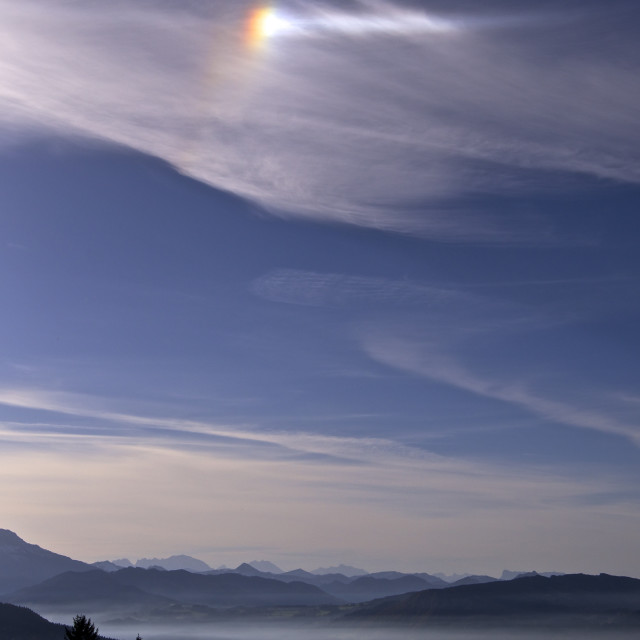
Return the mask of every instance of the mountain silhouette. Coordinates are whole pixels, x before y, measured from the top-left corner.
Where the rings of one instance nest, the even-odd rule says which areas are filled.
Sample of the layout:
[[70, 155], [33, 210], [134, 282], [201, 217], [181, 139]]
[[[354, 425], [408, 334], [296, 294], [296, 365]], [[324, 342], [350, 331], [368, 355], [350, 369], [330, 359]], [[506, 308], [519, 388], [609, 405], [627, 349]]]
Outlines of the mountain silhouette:
[[231, 573], [212, 575], [197, 574], [184, 570], [170, 571], [154, 569], [126, 568], [115, 572], [94, 571], [79, 573], [68, 572], [54, 577], [40, 584], [22, 589], [4, 598], [11, 603], [32, 606], [48, 611], [52, 610], [73, 611], [81, 606], [88, 610], [131, 610], [168, 607], [173, 604], [204, 605], [212, 607], [251, 606], [312, 606], [336, 604], [341, 601], [316, 587], [302, 583], [288, 583], [257, 577], [249, 577]]
[[450, 586], [446, 581], [434, 575], [422, 572], [423, 573], [413, 573], [409, 574], [396, 571], [384, 571], [380, 572], [375, 572], [367, 575], [368, 577], [380, 579], [388, 579], [392, 580], [409, 576], [414, 576], [421, 579], [431, 588], [438, 588]]
[[63, 640], [65, 627], [62, 625], [54, 624], [27, 608], [4, 603], [0, 603], [0, 637], [3, 640]]
[[39, 584], [22, 589], [4, 597], [8, 602], [25, 605], [48, 611], [54, 610], [75, 613], [80, 609], [84, 610], [107, 609], [113, 608], [135, 610], [142, 608], [168, 606], [176, 601], [168, 597], [149, 593], [134, 586], [122, 583], [114, 578], [115, 574], [97, 570], [87, 572], [68, 572], [58, 575]]
[[267, 560], [254, 560], [248, 563], [248, 564], [255, 568], [264, 573], [268, 573], [277, 574], [283, 573], [283, 570], [273, 563]]
[[34, 544], [30, 544], [24, 541], [13, 532], [5, 529], [0, 529], [0, 594], [9, 593], [30, 585], [34, 585], [63, 572], [74, 571], [78, 572], [95, 570], [95, 568], [90, 565], [44, 549]]
[[94, 569], [99, 569], [106, 572], [111, 572], [119, 570], [123, 567], [114, 563], [110, 561], [99, 561], [91, 564]]
[[449, 587], [458, 586], [478, 584], [482, 584], [497, 581], [498, 579], [490, 576], [484, 575], [470, 575], [459, 579], [448, 585]]
[[367, 620], [410, 621], [414, 624], [426, 623], [440, 619], [451, 619], [528, 617], [543, 618], [562, 616], [602, 616], [606, 616], [609, 621], [622, 617], [627, 623], [640, 625], [640, 580], [603, 574], [596, 576], [580, 574], [546, 577], [538, 575], [511, 580], [430, 590], [368, 603], [351, 614], [350, 618]]
[[316, 575], [339, 574], [349, 577], [357, 577], [369, 574], [365, 570], [348, 565], [340, 564], [340, 565], [328, 567], [323, 567], [315, 569], [310, 572]]
[[208, 571], [207, 575], [219, 575], [225, 573], [233, 573], [242, 575], [267, 578], [289, 583], [294, 582], [300, 582], [315, 586], [343, 601], [353, 603], [363, 602], [377, 598], [422, 590], [429, 588], [442, 588], [450, 585], [441, 579], [426, 573], [410, 574], [393, 571], [380, 572], [359, 576], [349, 576], [339, 573], [326, 574], [322, 573], [318, 574], [301, 569], [297, 569], [277, 574], [261, 572], [250, 564], [244, 563], [233, 569]]
[[404, 575], [394, 579], [365, 576], [356, 579], [346, 584], [339, 582], [333, 582], [323, 586], [324, 590], [331, 594], [348, 602], [359, 603], [383, 597], [419, 591], [430, 588], [437, 588], [418, 576], [410, 575]]
[[230, 572], [227, 573], [234, 573], [245, 576], [254, 577], [266, 577], [264, 572], [256, 568], [252, 565], [248, 563], [243, 563]]
[[338, 604], [340, 600], [313, 585], [300, 582], [288, 583], [273, 579], [255, 576], [246, 576], [235, 573], [224, 573], [216, 575], [196, 574], [182, 570], [174, 571], [159, 571], [152, 569], [127, 568], [111, 574], [121, 585], [134, 586], [148, 593], [169, 597], [184, 603], [214, 606], [269, 606]]
[[143, 568], [160, 567], [168, 571], [184, 569], [191, 572], [205, 572], [211, 570], [211, 567], [204, 562], [200, 560], [187, 555], [176, 555], [166, 558], [144, 558], [140, 559], [135, 563], [135, 567]]
[[204, 573], [208, 575], [218, 575], [232, 573], [248, 576], [267, 578], [289, 583], [294, 582], [301, 582], [322, 588], [325, 585], [337, 581], [347, 583], [355, 579], [339, 574], [324, 574], [316, 575], [302, 569], [297, 569], [285, 572], [275, 573], [261, 571], [248, 563], [244, 563], [233, 569], [226, 568], [212, 570]]

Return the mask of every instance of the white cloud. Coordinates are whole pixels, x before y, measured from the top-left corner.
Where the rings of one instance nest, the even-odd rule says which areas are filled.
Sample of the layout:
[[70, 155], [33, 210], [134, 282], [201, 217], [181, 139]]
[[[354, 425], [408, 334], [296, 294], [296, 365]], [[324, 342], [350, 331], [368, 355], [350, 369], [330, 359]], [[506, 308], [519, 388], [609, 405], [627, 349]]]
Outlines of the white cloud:
[[[331, 38], [274, 38], [259, 49], [246, 45], [246, 15], [254, 3], [244, 2], [176, 5], [158, 0], [144, 3], [77, 3], [1, 0], [0, 5], [0, 119], [14, 127], [29, 122], [104, 138], [162, 157], [194, 177], [291, 214], [312, 216], [451, 240], [527, 241], [549, 239], [547, 227], [452, 206], [450, 198], [469, 193], [510, 193], [514, 188], [543, 188], [513, 168], [568, 171], [632, 182], [640, 182], [636, 109], [640, 95], [632, 36], [620, 21], [616, 45], [598, 30], [599, 16], [536, 20], [530, 13], [521, 25], [498, 17], [494, 27], [474, 27], [473, 16], [459, 17], [458, 29], [429, 34], [388, 34], [364, 40], [344, 34]], [[369, 19], [381, 24], [397, 15], [397, 4], [368, 4]], [[304, 5], [293, 3], [290, 11], [304, 13]], [[323, 16], [336, 10], [326, 3]], [[546, 59], [553, 50], [554, 65]]]

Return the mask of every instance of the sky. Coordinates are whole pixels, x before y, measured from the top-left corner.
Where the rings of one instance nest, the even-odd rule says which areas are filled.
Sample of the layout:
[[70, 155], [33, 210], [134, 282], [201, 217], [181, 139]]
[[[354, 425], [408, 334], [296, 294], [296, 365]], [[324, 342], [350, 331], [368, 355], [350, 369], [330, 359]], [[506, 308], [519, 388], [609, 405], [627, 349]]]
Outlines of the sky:
[[51, 550], [86, 561], [190, 554], [216, 566], [266, 558], [287, 569], [349, 564], [367, 569], [500, 574], [503, 569], [640, 575], [640, 350], [639, 327], [640, 151], [640, 6], [633, 0], [550, 2], [362, 0], [257, 3], [243, 0], [85, 0], [0, 0], [0, 482], [1, 526]]

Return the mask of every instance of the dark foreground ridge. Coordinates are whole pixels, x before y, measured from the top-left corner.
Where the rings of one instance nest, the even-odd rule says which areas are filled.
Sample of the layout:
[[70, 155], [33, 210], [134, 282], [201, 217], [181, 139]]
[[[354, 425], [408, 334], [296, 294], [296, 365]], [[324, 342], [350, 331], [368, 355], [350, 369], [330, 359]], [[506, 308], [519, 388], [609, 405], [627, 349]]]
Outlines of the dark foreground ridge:
[[387, 598], [367, 603], [346, 615], [349, 620], [366, 622], [407, 623], [414, 625], [424, 625], [441, 622], [451, 623], [468, 621], [472, 618], [487, 621], [520, 621], [526, 619], [530, 621], [559, 620], [563, 618], [574, 623], [589, 623], [600, 625], [640, 626], [640, 580], [603, 574], [596, 576], [580, 574], [550, 577], [535, 576], [481, 584], [460, 586], [436, 590], [429, 590], [392, 598]]
[[65, 627], [62, 625], [52, 623], [27, 608], [15, 606], [10, 604], [4, 604], [0, 603], [0, 638], [3, 640], [60, 640], [64, 637]]
[[[27, 608], [4, 603], [0, 603], [0, 640], [64, 640], [67, 625], [52, 623], [31, 610]], [[99, 635], [98, 640], [113, 640]], [[72, 623], [67, 626], [72, 627]]]

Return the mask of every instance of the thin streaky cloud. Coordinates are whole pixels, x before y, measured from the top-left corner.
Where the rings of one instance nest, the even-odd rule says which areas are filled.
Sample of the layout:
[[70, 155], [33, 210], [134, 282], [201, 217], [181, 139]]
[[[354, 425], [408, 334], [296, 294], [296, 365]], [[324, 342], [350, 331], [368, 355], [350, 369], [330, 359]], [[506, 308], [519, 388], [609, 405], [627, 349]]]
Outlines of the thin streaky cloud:
[[[0, 498], [13, 506], [11, 516], [24, 518], [24, 507], [37, 497], [38, 503], [55, 505], [54, 530], [61, 529], [60, 521], [81, 508], [85, 518], [77, 525], [85, 535], [73, 542], [76, 557], [97, 553], [85, 542], [110, 522], [108, 545], [99, 549], [104, 554], [109, 545], [123, 549], [123, 542], [148, 545], [148, 528], [162, 532], [157, 541], [174, 547], [185, 522], [195, 518], [199, 523], [189, 544], [211, 545], [213, 530], [217, 546], [250, 546], [256, 539], [251, 533], [258, 526], [262, 545], [285, 545], [291, 550], [304, 551], [313, 532], [327, 532], [322, 548], [331, 547], [354, 535], [359, 538], [359, 554], [372, 545], [371, 556], [381, 551], [393, 534], [431, 540], [431, 551], [474, 545], [477, 554], [477, 528], [488, 528], [495, 536], [504, 526], [504, 517], [518, 524], [527, 541], [537, 531], [557, 531], [559, 524], [594, 516], [587, 496], [608, 493], [615, 497], [599, 508], [599, 518], [623, 517], [637, 510], [637, 502], [625, 495], [618, 478], [602, 476], [568, 477], [546, 469], [516, 465], [485, 465], [463, 460], [442, 459], [435, 463], [419, 459], [385, 457], [374, 465], [333, 467], [296, 460], [227, 459], [193, 450], [162, 448], [153, 444], [129, 446], [120, 444], [78, 451], [76, 464], [69, 464], [68, 450], [21, 450], [4, 453], [0, 472]], [[47, 507], [29, 516], [32, 523], [48, 520]], [[283, 531], [279, 524], [291, 521], [293, 512], [297, 525]], [[113, 472], [113, 460], [117, 459], [118, 473]], [[465, 526], [471, 517], [474, 527]]]
[[[377, 460], [386, 455], [391, 455], [398, 458], [417, 458], [434, 460], [438, 457], [422, 450], [408, 447], [389, 439], [370, 437], [356, 438], [329, 436], [301, 431], [249, 430], [245, 427], [232, 427], [176, 418], [154, 417], [121, 413], [104, 409], [105, 400], [77, 394], [45, 391], [37, 389], [1, 389], [0, 394], [0, 404], [33, 411], [43, 411], [116, 423], [133, 430], [128, 432], [126, 428], [107, 434], [96, 433], [96, 427], [88, 427], [85, 433], [73, 433], [74, 427], [60, 428], [60, 421], [55, 421], [53, 429], [46, 429], [46, 422], [35, 423], [36, 433], [21, 433], [25, 437], [29, 438], [38, 436], [38, 430], [48, 437], [74, 437], [89, 440], [94, 437], [130, 440], [138, 437], [142, 434], [156, 442], [175, 443], [185, 436], [190, 435], [220, 440], [227, 444], [242, 447], [273, 446], [292, 454], [331, 457], [346, 464], [351, 464], [355, 461]], [[20, 434], [20, 423], [5, 423], [8, 428], [7, 433]]]
[[578, 407], [568, 403], [545, 397], [529, 389], [525, 383], [512, 382], [506, 383], [488, 376], [480, 377], [448, 355], [439, 353], [437, 349], [418, 343], [392, 337], [369, 337], [364, 339], [363, 348], [368, 355], [375, 360], [393, 367], [408, 371], [423, 377], [467, 391], [479, 396], [490, 398], [513, 404], [545, 419], [570, 426], [594, 430], [612, 435], [622, 436], [640, 448], [640, 429], [636, 424], [620, 421], [615, 417], [594, 409]]
[[[225, 458], [268, 463], [272, 460], [302, 468], [309, 462], [319, 470], [318, 482], [327, 487], [333, 486], [339, 491], [348, 475], [368, 474], [367, 469], [386, 469], [386, 481], [369, 478], [367, 487], [378, 486], [380, 491], [416, 491], [418, 496], [423, 485], [419, 472], [428, 471], [441, 479], [431, 489], [439, 491], [454, 491], [466, 495], [470, 490], [469, 479], [484, 479], [493, 495], [503, 494], [506, 501], [511, 489], [500, 490], [505, 476], [510, 477], [513, 471], [507, 463], [495, 464], [443, 456], [387, 438], [336, 436], [300, 431], [285, 432], [269, 431], [222, 431], [214, 425], [178, 419], [135, 416], [90, 407], [98, 399], [75, 394], [31, 390], [5, 391], [0, 394], [0, 403], [25, 409], [47, 411], [75, 416], [149, 426], [131, 433], [106, 428], [101, 431], [92, 426], [86, 428], [66, 425], [62, 422], [36, 422], [2, 421], [0, 436], [8, 442], [27, 444], [63, 445], [59, 450], [62, 456], [70, 444], [90, 449], [96, 453], [115, 454], [119, 451], [175, 452], [185, 456], [195, 455], [204, 459], [212, 454], [212, 464]], [[557, 482], [566, 483], [575, 492], [581, 484], [568, 476], [550, 477], [548, 468], [533, 465], [528, 469], [529, 477], [522, 476], [525, 488], [530, 481], [542, 482], [546, 477], [553, 486]], [[192, 435], [217, 438], [234, 448], [228, 457], [224, 447], [186, 447], [185, 437]], [[485, 385], [469, 376], [461, 383], [457, 372], [448, 376], [446, 381], [489, 396]], [[337, 476], [333, 484], [320, 470], [326, 465], [332, 465], [342, 461], [342, 478]], [[295, 455], [270, 457], [263, 455], [263, 446], [277, 447]], [[497, 391], [491, 397], [513, 400], [508, 394]], [[11, 403], [15, 396], [20, 402]]]
[[[181, 447], [180, 433], [175, 434], [175, 439], [159, 437], [150, 430], [142, 439], [139, 432], [133, 438], [118, 432], [92, 433], [92, 428], [81, 434], [59, 424], [38, 423], [25, 430], [23, 423], [15, 422], [2, 424], [0, 437], [8, 442], [45, 445], [44, 450], [66, 458], [70, 447], [86, 450], [92, 456], [103, 455], [109, 458], [142, 454], [147, 455], [175, 455], [183, 459], [194, 457], [200, 459], [204, 465], [213, 465], [225, 459], [270, 465], [270, 458], [261, 456], [255, 445], [273, 442], [296, 452], [317, 453], [321, 450], [330, 455], [316, 457], [313, 464], [298, 488], [302, 496], [309, 487], [323, 487], [326, 491], [341, 493], [348, 489], [352, 491], [377, 494], [367, 498], [378, 502], [382, 493], [412, 494], [419, 500], [427, 482], [434, 494], [468, 496], [476, 493], [490, 495], [495, 503], [511, 502], [513, 485], [506, 486], [504, 482], [515, 470], [504, 464], [496, 465], [442, 456], [386, 439], [365, 437], [361, 438], [326, 436], [302, 432], [282, 434], [274, 433], [261, 441], [259, 434], [235, 455], [228, 458], [222, 448], [216, 454], [214, 450]], [[522, 491], [529, 492], [534, 486], [541, 487], [544, 483], [554, 488], [558, 483], [564, 485], [569, 497], [583, 485], [568, 477], [550, 477], [548, 469], [531, 466], [527, 475], [518, 469]], [[325, 465], [333, 465], [333, 455], [339, 451], [365, 463], [360, 465], [345, 464], [332, 480], [321, 471]], [[300, 456], [272, 460], [302, 471], [307, 465], [307, 461]], [[92, 417], [97, 415], [84, 408], [79, 408], [73, 413]], [[384, 470], [385, 479], [370, 476], [377, 470]], [[37, 456], [41, 447], [27, 448], [22, 451], [25, 456], [32, 449]], [[366, 484], [360, 483], [363, 475], [367, 478]]]

